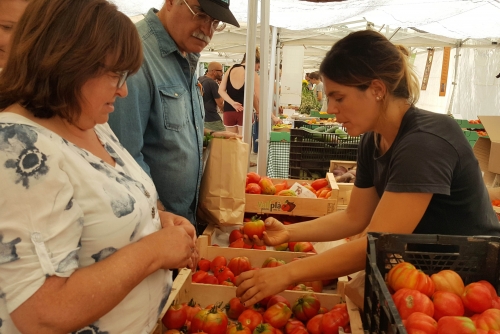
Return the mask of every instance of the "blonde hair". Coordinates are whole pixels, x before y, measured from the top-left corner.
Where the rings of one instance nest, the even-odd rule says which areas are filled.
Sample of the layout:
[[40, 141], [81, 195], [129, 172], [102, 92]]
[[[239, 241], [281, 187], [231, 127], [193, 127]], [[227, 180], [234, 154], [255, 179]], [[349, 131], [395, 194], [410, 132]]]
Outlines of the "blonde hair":
[[[260, 51], [259, 47], [256, 47], [256, 56], [255, 54], [256, 60], [256, 64], [260, 64]], [[240, 64], [244, 64], [246, 61], [246, 53], [245, 53], [242, 60]]]

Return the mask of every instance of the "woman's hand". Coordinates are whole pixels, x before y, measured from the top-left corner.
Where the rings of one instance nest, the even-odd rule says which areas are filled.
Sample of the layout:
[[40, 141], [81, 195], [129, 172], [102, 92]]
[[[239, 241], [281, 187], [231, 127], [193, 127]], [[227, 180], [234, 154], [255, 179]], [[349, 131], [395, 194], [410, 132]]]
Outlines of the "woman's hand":
[[287, 272], [287, 265], [271, 268], [263, 268], [255, 270], [251, 270], [241, 273], [236, 280], [236, 287], [237, 285], [236, 295], [246, 307], [250, 306], [258, 302], [264, 298], [281, 292], [288, 288], [293, 282], [288, 281], [290, 276]]
[[281, 124], [282, 122], [282, 120], [280, 118], [273, 115], [272, 116], [272, 120], [273, 124]]
[[[244, 233], [244, 241], [248, 243], [254, 243], [258, 245], [266, 245], [273, 246], [282, 244], [289, 241], [289, 233], [285, 226], [281, 222], [274, 218], [270, 217], [265, 220], [265, 226], [266, 230], [263, 232], [263, 239], [259, 239], [256, 235], [251, 241]], [[243, 227], [240, 228], [242, 231]]]
[[242, 104], [238, 102], [234, 101], [231, 105], [234, 109], [235, 111], [239, 112], [243, 112], [244, 109]]
[[214, 137], [221, 138], [237, 138], [242, 139], [242, 136], [236, 133], [235, 133], [228, 131], [216, 131], [218, 132], [213, 132], [212, 136]]

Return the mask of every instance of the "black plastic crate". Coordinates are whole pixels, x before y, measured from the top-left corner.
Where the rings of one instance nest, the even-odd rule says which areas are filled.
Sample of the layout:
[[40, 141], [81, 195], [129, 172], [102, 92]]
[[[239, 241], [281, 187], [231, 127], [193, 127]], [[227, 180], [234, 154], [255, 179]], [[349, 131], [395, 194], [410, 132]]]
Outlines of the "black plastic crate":
[[357, 157], [357, 153], [360, 137], [352, 137], [348, 135], [339, 136], [339, 135], [332, 133], [312, 133], [302, 129], [291, 129], [290, 146], [290, 161], [302, 161], [306, 160], [321, 161], [339, 160], [356, 161]]
[[429, 275], [445, 269], [451, 269], [459, 274], [466, 285], [474, 281], [487, 280], [498, 289], [500, 288], [500, 238], [496, 237], [481, 236], [473, 237], [440, 235], [390, 234], [368, 233], [368, 239], [365, 284], [364, 309], [362, 315], [363, 326], [366, 333], [388, 333], [407, 334], [402, 321], [385, 282], [386, 275], [392, 267], [401, 262], [409, 262], [419, 269]]

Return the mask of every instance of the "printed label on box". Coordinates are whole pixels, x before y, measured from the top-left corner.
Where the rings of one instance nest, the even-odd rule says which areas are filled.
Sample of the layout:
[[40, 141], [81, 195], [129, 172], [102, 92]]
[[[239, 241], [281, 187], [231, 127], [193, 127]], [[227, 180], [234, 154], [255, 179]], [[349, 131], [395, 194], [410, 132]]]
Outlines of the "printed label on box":
[[303, 186], [298, 183], [294, 183], [290, 188], [290, 190], [293, 190], [297, 195], [297, 197], [306, 198], [317, 198], [317, 196], [312, 192], [310, 190]]

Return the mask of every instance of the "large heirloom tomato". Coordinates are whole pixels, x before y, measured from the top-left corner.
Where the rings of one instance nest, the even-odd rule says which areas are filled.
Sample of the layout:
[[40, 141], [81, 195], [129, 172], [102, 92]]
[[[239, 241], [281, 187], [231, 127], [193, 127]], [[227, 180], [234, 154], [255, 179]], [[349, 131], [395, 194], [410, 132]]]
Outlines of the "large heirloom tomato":
[[230, 260], [227, 266], [234, 274], [236, 276], [240, 275], [243, 272], [250, 270], [251, 268], [250, 259], [249, 261], [248, 257], [243, 256], [241, 257], [236, 257]]
[[465, 317], [451, 316], [446, 316], [441, 318], [438, 322], [438, 334], [476, 334], [477, 332], [476, 328], [473, 322], [470, 318]]
[[256, 236], [260, 239], [262, 239], [263, 235], [264, 230], [265, 232], [265, 226], [264, 221], [260, 219], [257, 217], [252, 217], [251, 221], [249, 222], [244, 223], [243, 228], [243, 233], [247, 235], [250, 240], [253, 240], [253, 237]]
[[324, 314], [322, 318], [321, 327], [322, 333], [337, 333], [340, 327], [345, 328], [349, 322], [349, 316], [346, 308], [335, 308], [330, 311]]
[[249, 172], [248, 174], [247, 172], [248, 182], [249, 183], [256, 183], [258, 184], [261, 178], [260, 175], [254, 172]]
[[[306, 329], [306, 328], [303, 322], [294, 318], [290, 318], [285, 326], [285, 333], [289, 334], [293, 331], [298, 328], [301, 328]], [[306, 332], [307, 334], [307, 331]]]
[[476, 326], [479, 329], [490, 330], [500, 330], [500, 310], [496, 309], [488, 309], [481, 314], [477, 317], [475, 322]]
[[451, 270], [443, 270], [435, 274], [431, 275], [431, 278], [435, 285], [435, 291], [446, 291], [454, 293], [461, 297], [464, 290], [464, 284], [462, 278], [455, 272]]
[[183, 303], [182, 305], [186, 308], [187, 316], [187, 321], [192, 321], [192, 318], [202, 309], [200, 305], [193, 300], [195, 299], [191, 299], [188, 303]]
[[317, 314], [307, 322], [307, 329], [308, 333], [313, 334], [322, 334], [321, 326], [323, 315], [324, 314]]
[[262, 268], [267, 268], [280, 266], [285, 264], [287, 263], [283, 260], [280, 260], [273, 257], [270, 257], [266, 259], [262, 265]]
[[408, 317], [405, 322], [405, 327], [408, 333], [409, 334], [418, 334], [422, 333], [429, 334], [437, 334], [438, 328], [437, 321], [433, 318], [423, 313], [419, 312], [415, 312]]
[[463, 293], [461, 297], [464, 305], [467, 309], [472, 311], [476, 313], [481, 313], [486, 310], [492, 307], [492, 300], [490, 292], [488, 288], [484, 285], [480, 283], [469, 283], [465, 288]]
[[226, 313], [229, 318], [233, 320], [236, 320], [246, 308], [245, 307], [241, 302], [239, 298], [235, 297], [234, 296], [225, 307]]
[[259, 325], [258, 325], [253, 332], [253, 334], [276, 334], [276, 330], [273, 326], [268, 323], [263, 323]]
[[252, 331], [247, 327], [243, 326], [240, 322], [236, 322], [229, 325], [227, 329], [226, 334], [252, 334]]
[[274, 304], [265, 311], [263, 315], [263, 320], [268, 323], [272, 326], [276, 328], [280, 328], [285, 326], [287, 322], [290, 318], [292, 314], [291, 310], [284, 302], [279, 302]]
[[217, 270], [217, 268], [223, 266], [227, 266], [227, 261], [225, 257], [223, 256], [217, 256], [211, 261], [211, 265], [210, 267], [211, 271], [215, 274]]
[[228, 323], [228, 319], [225, 313], [215, 305], [209, 309], [203, 309], [196, 314], [191, 322], [190, 333], [196, 333], [200, 331], [206, 332], [208, 334], [216, 334], [225, 333], [227, 329]]
[[402, 262], [394, 267], [389, 271], [388, 278], [388, 282], [390, 287], [395, 291], [397, 291], [403, 288], [407, 288], [416, 290], [430, 297], [434, 293], [435, 289], [434, 283], [428, 275], [417, 269], [412, 265], [406, 262]]
[[262, 323], [263, 319], [262, 315], [258, 312], [252, 309], [248, 309], [244, 311], [243, 311], [238, 318], [238, 321], [243, 324], [242, 325], [247, 327], [252, 331], [261, 323]]
[[318, 311], [321, 305], [317, 297], [313, 294], [306, 294], [300, 298], [292, 305], [292, 309], [293, 313], [297, 319], [305, 322], [313, 317], [318, 314]]
[[180, 304], [175, 304], [170, 306], [162, 319], [163, 324], [169, 329], [180, 329], [185, 323], [187, 319], [187, 310], [185, 306]]
[[462, 301], [460, 297], [452, 292], [442, 291], [437, 291], [433, 294], [432, 298], [434, 305], [434, 319], [438, 320], [444, 316], [464, 316], [464, 306]]
[[421, 312], [428, 315], [432, 317], [434, 313], [434, 306], [430, 298], [425, 295], [419, 291], [405, 288], [404, 288], [397, 291], [392, 297], [402, 319], [405, 320], [411, 314], [415, 312]]

